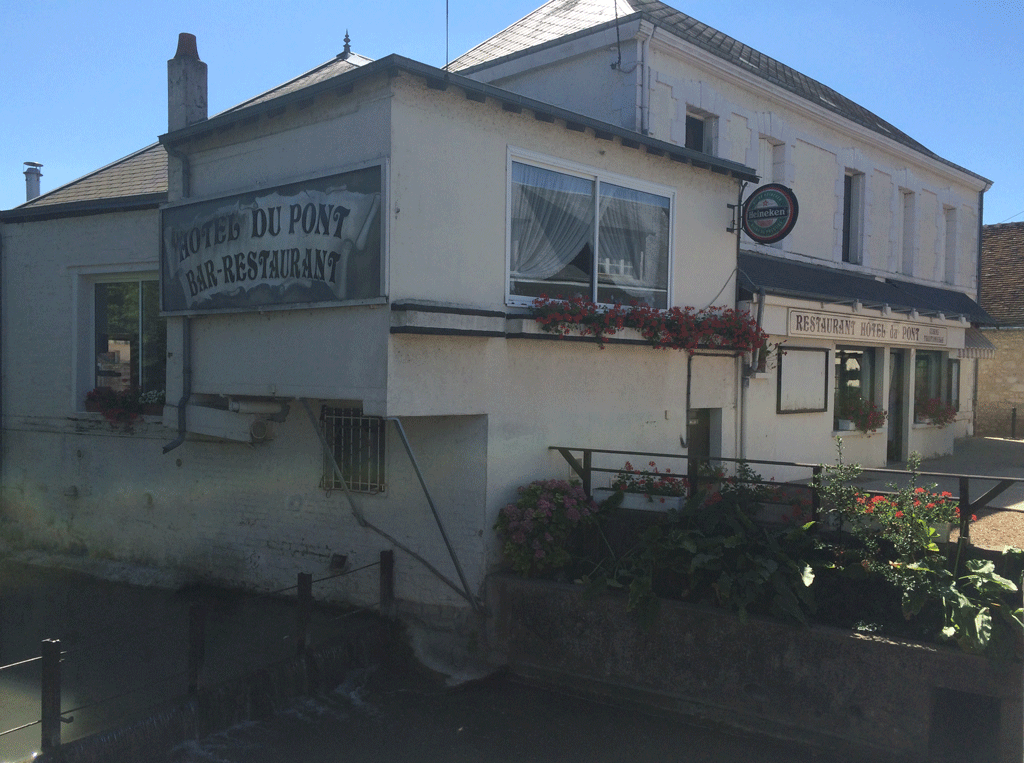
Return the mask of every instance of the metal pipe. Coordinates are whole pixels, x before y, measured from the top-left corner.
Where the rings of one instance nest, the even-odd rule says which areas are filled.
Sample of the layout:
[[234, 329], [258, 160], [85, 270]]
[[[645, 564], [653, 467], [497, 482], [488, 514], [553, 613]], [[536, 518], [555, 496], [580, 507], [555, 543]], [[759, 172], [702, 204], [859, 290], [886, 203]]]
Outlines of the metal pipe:
[[[411, 549], [386, 532], [368, 522], [356, 505], [336, 459], [330, 457], [334, 472], [343, 488], [350, 510], [360, 526], [373, 531], [416, 560], [460, 596], [466, 599], [477, 613], [487, 614], [485, 610], [470, 593], [464, 581], [464, 588], [460, 589], [457, 585], [422, 556]], [[310, 407], [307, 399], [302, 398], [301, 402], [321, 443], [323, 451], [327, 456], [331, 457], [331, 450]]]
[[479, 606], [475, 598], [470, 591], [469, 585], [455, 551], [449, 539], [439, 514], [428, 489], [419, 466], [400, 420], [396, 417], [385, 417], [385, 421], [390, 421], [394, 423], [415, 471], [450, 556], [455, 567], [467, 597], [476, 612]]
[[[191, 317], [185, 314], [182, 318], [182, 395], [178, 403], [177, 425], [178, 437], [163, 447], [163, 453], [166, 454], [183, 444], [186, 438], [187, 430], [186, 412], [187, 404], [191, 396], [192, 384], [191, 323]], [[165, 146], [168, 155], [178, 160], [181, 167], [181, 184], [182, 198], [189, 198], [191, 189], [190, 166], [187, 154], [169, 146]]]

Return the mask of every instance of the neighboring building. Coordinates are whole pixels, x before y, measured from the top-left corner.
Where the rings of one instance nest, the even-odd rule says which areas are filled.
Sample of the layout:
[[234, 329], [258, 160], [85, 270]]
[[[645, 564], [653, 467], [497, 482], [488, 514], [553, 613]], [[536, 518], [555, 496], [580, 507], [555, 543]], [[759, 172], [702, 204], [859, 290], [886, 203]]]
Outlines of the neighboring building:
[[982, 237], [980, 301], [985, 309], [1000, 325], [986, 329], [985, 336], [997, 348], [993, 358], [979, 361], [976, 420], [976, 435], [1024, 437], [1024, 222], [983, 226]]
[[[975, 303], [981, 198], [991, 182], [936, 155], [903, 132], [828, 87], [656, 0], [584, 0], [569, 4], [553, 0], [453, 62], [450, 68], [473, 78], [705, 153], [758, 168], [760, 183], [778, 183], [793, 190], [800, 208], [793, 234], [778, 242], [758, 243], [744, 233], [740, 238], [738, 304], [762, 315], [764, 327], [786, 350], [769, 374], [751, 373], [744, 382], [742, 454], [748, 458], [817, 461], [833, 449], [833, 436], [843, 434], [847, 456], [871, 467], [906, 458], [912, 450], [927, 456], [951, 452], [954, 437], [972, 433], [973, 362], [961, 362], [983, 354], [972, 326], [991, 320]], [[886, 428], [875, 435], [847, 431], [841, 401], [864, 397], [889, 414]], [[937, 398], [960, 409], [955, 424], [940, 428], [914, 414], [920, 401]], [[729, 225], [729, 210], [721, 209], [721, 225]]]
[[[3, 510], [0, 532], [14, 542], [176, 567], [216, 580], [274, 590], [290, 585], [299, 570], [325, 576], [337, 554], [356, 567], [376, 560], [379, 550], [398, 546], [397, 597], [409, 606], [462, 610], [498, 557], [493, 529], [498, 510], [532, 479], [567, 476], [568, 467], [553, 446], [678, 452], [690, 408], [716, 412], [715, 452], [735, 453], [740, 390], [735, 352], [656, 352], [636, 335], [599, 349], [592, 340], [543, 334], [524, 308], [550, 275], [656, 305], [733, 305], [736, 241], [722, 224], [721, 212], [756, 175], [743, 164], [714, 158], [395, 56], [374, 62], [341, 57], [269, 93], [206, 120], [203, 66], [187, 43], [170, 64], [171, 129], [159, 144], [0, 216], [4, 263]], [[98, 386], [167, 394], [164, 414], [116, 431], [86, 401]], [[376, 576], [361, 574], [322, 583], [317, 594], [368, 603], [377, 596]], [[462, 569], [456, 568], [417, 480], [420, 469]], [[166, 171], [138, 176], [167, 157]], [[353, 490], [351, 508], [340, 478]]]

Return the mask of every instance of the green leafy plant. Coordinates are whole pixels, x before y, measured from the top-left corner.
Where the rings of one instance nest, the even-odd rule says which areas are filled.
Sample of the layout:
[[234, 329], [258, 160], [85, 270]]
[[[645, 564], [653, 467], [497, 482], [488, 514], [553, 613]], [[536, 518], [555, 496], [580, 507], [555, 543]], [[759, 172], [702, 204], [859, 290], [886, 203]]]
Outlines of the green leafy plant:
[[716, 470], [707, 477], [718, 482], [701, 482], [702, 488], [690, 495], [681, 509], [670, 511], [664, 519], [647, 528], [632, 548], [620, 558], [609, 560], [584, 581], [596, 587], [610, 586], [628, 589], [627, 608], [635, 613], [642, 624], [650, 624], [659, 609], [659, 598], [665, 596], [731, 609], [744, 619], [752, 611], [805, 622], [814, 605], [810, 587], [814, 577], [811, 567], [801, 556], [814, 547], [808, 532], [811, 524], [781, 528], [759, 524], [755, 519], [764, 504], [784, 498], [777, 487], [760, 479], [746, 464], [740, 464], [736, 476], [728, 477]]
[[573, 559], [569, 547], [570, 536], [576, 531], [595, 523], [598, 505], [588, 497], [579, 483], [559, 480], [534, 481], [518, 490], [519, 496], [516, 502], [506, 505], [499, 513], [495, 528], [502, 540], [504, 554], [511, 562], [514, 570], [525, 576], [537, 575], [545, 571], [563, 568]]
[[[932, 558], [906, 566], [903, 572], [908, 579], [903, 596], [903, 607], [906, 617], [918, 615], [932, 602], [937, 601], [942, 609], [941, 639], [955, 643], [964, 652], [982, 654], [1005, 659], [1017, 656], [1024, 630], [1024, 609], [1020, 605], [1018, 584], [997, 573], [995, 561], [979, 559], [966, 560], [965, 573], [958, 577]], [[1012, 557], [1019, 574], [1024, 551], [1009, 547], [1003, 557]]]

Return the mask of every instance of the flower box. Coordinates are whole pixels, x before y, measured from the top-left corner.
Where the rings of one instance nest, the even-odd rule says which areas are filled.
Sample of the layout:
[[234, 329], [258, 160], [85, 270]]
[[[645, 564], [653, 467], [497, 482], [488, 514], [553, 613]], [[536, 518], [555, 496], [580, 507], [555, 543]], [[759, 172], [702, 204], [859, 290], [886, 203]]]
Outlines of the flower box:
[[[625, 492], [623, 496], [621, 508], [646, 511], [667, 511], [671, 509], [679, 510], [686, 498], [679, 496], [647, 495], [648, 494]], [[594, 497], [599, 503], [605, 500], [616, 492], [607, 488], [599, 488], [594, 490]]]
[[852, 431], [856, 429], [856, 426], [853, 421], [845, 419], [839, 419], [836, 423], [836, 431]]

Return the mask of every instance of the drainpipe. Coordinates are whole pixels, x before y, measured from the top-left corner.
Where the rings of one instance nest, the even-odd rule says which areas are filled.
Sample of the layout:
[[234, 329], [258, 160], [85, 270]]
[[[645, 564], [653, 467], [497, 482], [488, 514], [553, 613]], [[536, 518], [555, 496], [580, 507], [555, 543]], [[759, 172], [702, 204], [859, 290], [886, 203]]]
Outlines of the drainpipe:
[[[978, 211], [978, 227], [976, 269], [976, 297], [980, 306], [982, 297], [981, 287], [982, 283], [983, 218], [984, 202], [984, 189], [979, 192]], [[975, 435], [977, 420], [978, 380], [980, 363], [979, 359], [975, 358], [973, 364], [972, 400], [971, 425], [971, 436]]]
[[[168, 131], [172, 132], [207, 119], [207, 65], [199, 59], [195, 36], [187, 33], [180, 33], [175, 57], [167, 62], [168, 76]], [[186, 439], [186, 407], [191, 396], [192, 378], [191, 317], [185, 314], [182, 319], [182, 395], [178, 403], [178, 438], [162, 447], [164, 455], [180, 446]], [[181, 173], [181, 198], [186, 199], [191, 196], [191, 172], [189, 159], [186, 153], [165, 145], [168, 156], [178, 161]]]
[[650, 131], [650, 93], [649, 93], [651, 81], [649, 58], [649, 44], [657, 27], [653, 27], [650, 33], [644, 40], [641, 47], [641, 102], [640, 106], [641, 110], [641, 134], [645, 135], [649, 135]]

